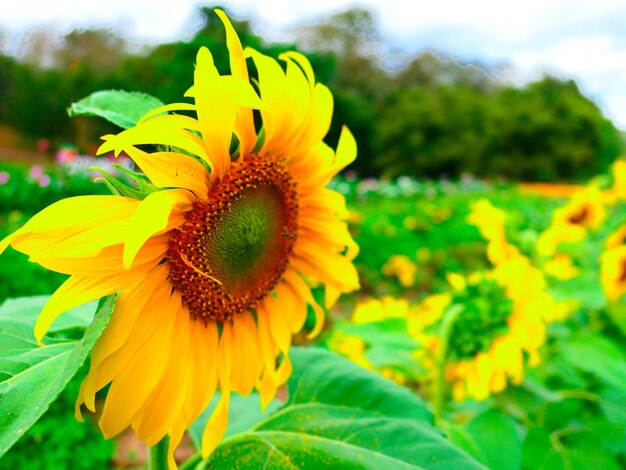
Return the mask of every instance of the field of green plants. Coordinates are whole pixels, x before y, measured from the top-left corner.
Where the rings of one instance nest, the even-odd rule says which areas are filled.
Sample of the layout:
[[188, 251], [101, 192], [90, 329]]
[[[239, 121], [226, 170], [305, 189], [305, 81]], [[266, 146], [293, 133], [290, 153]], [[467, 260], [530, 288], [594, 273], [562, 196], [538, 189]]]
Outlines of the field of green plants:
[[[360, 179], [348, 172], [331, 183], [333, 188], [345, 195], [350, 210], [349, 225], [360, 251], [355, 261], [361, 282], [361, 291], [344, 297], [327, 315], [323, 333], [311, 341], [303, 335], [295, 338], [294, 373], [287, 386], [292, 411], [298, 407], [297, 392], [302, 382], [315, 380], [316, 374], [352, 376], [342, 390], [344, 407], [355, 397], [385, 415], [428, 416], [453, 444], [490, 469], [618, 469], [626, 466], [626, 163], [617, 161], [609, 174], [599, 175], [584, 187], [514, 185], [503, 181], [457, 180], [418, 180], [402, 176], [396, 180]], [[27, 469], [141, 467], [145, 460], [139, 455], [122, 453], [119, 440], [104, 441], [90, 418], [83, 424], [73, 418], [73, 402], [85, 371], [83, 366], [46, 413], [0, 460], [0, 469]], [[103, 184], [92, 184], [87, 171], [76, 171], [70, 164], [36, 168], [16, 164], [0, 166], [0, 239], [18, 228], [36, 212], [57, 200], [71, 195], [109, 193]], [[31, 312], [34, 319], [46, 298], [65, 278], [39, 267], [14, 250], [7, 250], [0, 259], [0, 323], [16, 312]], [[258, 397], [233, 398], [226, 442], [265, 419], [265, 427], [281, 401], [270, 404], [264, 416], [259, 410]], [[81, 338], [86, 323], [62, 331], [64, 339]], [[335, 404], [332, 390], [317, 390], [317, 401]], [[352, 362], [321, 353], [311, 345], [335, 352]], [[384, 400], [392, 400], [397, 410], [382, 412]], [[198, 444], [198, 432], [191, 428], [189, 446]], [[81, 318], [90, 318], [94, 305], [84, 307]], [[228, 448], [218, 447], [218, 454], [227, 459]], [[359, 432], [367, 433], [366, 422]]]

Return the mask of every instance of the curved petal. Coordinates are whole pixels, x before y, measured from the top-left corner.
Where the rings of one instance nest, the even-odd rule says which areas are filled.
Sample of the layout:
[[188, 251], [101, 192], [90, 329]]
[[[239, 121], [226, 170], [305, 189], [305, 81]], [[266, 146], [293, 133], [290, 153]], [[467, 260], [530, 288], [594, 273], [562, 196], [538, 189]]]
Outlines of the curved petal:
[[306, 56], [299, 52], [295, 51], [288, 51], [279, 55], [279, 59], [287, 61], [287, 60], [291, 60], [298, 64], [298, 65], [303, 71], [311, 88], [313, 88], [315, 84], [315, 78], [312, 66]]
[[175, 354], [172, 350], [173, 336], [176, 324], [180, 319], [180, 297], [170, 296], [167, 302], [158, 309], [154, 309], [150, 314], [155, 316], [158, 327], [154, 329], [148, 341], [144, 342], [134, 355], [126, 358], [127, 362], [125, 366], [113, 380], [109, 389], [99, 424], [106, 439], [118, 434], [130, 425], [133, 419], [146, 405], [146, 401], [153, 392], [164, 374], [168, 363], [167, 359], [170, 354]]
[[[214, 10], [223, 23], [226, 31], [226, 35], [227, 45], [229, 52], [231, 74], [243, 80], [247, 83], [249, 79], [247, 67], [241, 43], [230, 21], [223, 11], [219, 9]], [[240, 143], [240, 154], [245, 155], [249, 154], [256, 144], [257, 137], [253, 120], [253, 115], [250, 109], [243, 108], [238, 110], [235, 123], [235, 131]]]
[[225, 433], [228, 420], [228, 413], [231, 390], [231, 378], [232, 328], [229, 322], [224, 323], [219, 345], [218, 370], [221, 396], [217, 406], [210, 417], [205, 427], [202, 438], [202, 456], [206, 459], [213, 451]]
[[44, 209], [33, 217], [21, 228], [0, 242], [0, 254], [10, 244], [17, 250], [34, 257], [50, 252], [57, 256], [92, 256], [103, 248], [123, 241], [123, 229], [138, 207], [140, 201], [119, 196], [79, 196], [61, 200]]
[[155, 186], [163, 188], [179, 188], [186, 189], [194, 193], [198, 198], [206, 199], [208, 192], [208, 174], [203, 165], [192, 157], [180, 153], [172, 152], [160, 152], [148, 153], [131, 146], [125, 150], [128, 155], [140, 168]]
[[158, 325], [155, 316], [150, 313], [156, 308], [160, 309], [167, 304], [171, 290], [166, 279], [168, 270], [167, 265], [163, 264], [157, 266], [142, 276], [140, 281], [134, 286], [126, 286], [117, 299], [114, 312], [108, 325], [92, 350], [89, 373], [82, 383], [80, 392], [76, 402], [76, 410], [79, 415], [81, 403], [85, 403], [88, 409], [95, 413], [95, 394], [113, 380], [125, 367], [129, 357], [133, 356], [138, 348], [151, 337], [153, 331]]
[[41, 340], [56, 318], [63, 313], [73, 308], [93, 300], [109, 295], [137, 282], [145, 275], [145, 270], [140, 269], [100, 276], [72, 276], [60, 286], [50, 298], [44, 307], [35, 325], [34, 332], [36, 340], [41, 344]]
[[[142, 202], [130, 221], [128, 227], [124, 251], [123, 262], [125, 268], [129, 269], [135, 257], [140, 249], [149, 238], [156, 234], [173, 228], [183, 223], [184, 217], [180, 214], [191, 209], [194, 197], [190, 191], [176, 189], [174, 190], [164, 190], [149, 194]], [[178, 212], [179, 217], [170, 217], [170, 214], [176, 216]]]

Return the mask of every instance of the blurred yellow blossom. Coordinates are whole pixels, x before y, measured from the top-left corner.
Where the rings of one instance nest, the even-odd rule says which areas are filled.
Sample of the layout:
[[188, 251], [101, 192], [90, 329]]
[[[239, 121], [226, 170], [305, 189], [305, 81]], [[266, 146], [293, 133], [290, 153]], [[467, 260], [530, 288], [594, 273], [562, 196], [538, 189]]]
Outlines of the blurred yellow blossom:
[[349, 335], [337, 330], [336, 329], [328, 340], [328, 347], [357, 364], [367, 369], [371, 369], [372, 366], [365, 356], [365, 342], [360, 338], [353, 335]]
[[613, 181], [613, 185], [611, 191], [617, 198], [622, 200], [626, 200], [626, 159], [622, 158], [615, 161], [612, 166]]
[[576, 277], [580, 275], [580, 270], [573, 263], [570, 257], [564, 254], [556, 254], [543, 265], [543, 271], [549, 276], [562, 281], [568, 280]]
[[409, 287], [414, 285], [417, 272], [417, 266], [411, 259], [404, 255], [392, 255], [382, 269], [383, 274], [390, 277], [393, 276], [397, 277], [400, 283], [404, 287]]
[[358, 302], [352, 316], [352, 321], [358, 324], [375, 322], [384, 320], [390, 318], [405, 318], [409, 310], [409, 304], [407, 300], [403, 298], [395, 298], [391, 296], [385, 296], [380, 299], [372, 298], [367, 298]]
[[600, 279], [606, 295], [610, 301], [615, 301], [626, 293], [626, 245], [622, 245], [615, 248], [609, 249], [602, 254], [600, 260]]
[[607, 236], [605, 243], [605, 248], [608, 249], [616, 248], [623, 245], [626, 245], [626, 225], [623, 225], [613, 232]]

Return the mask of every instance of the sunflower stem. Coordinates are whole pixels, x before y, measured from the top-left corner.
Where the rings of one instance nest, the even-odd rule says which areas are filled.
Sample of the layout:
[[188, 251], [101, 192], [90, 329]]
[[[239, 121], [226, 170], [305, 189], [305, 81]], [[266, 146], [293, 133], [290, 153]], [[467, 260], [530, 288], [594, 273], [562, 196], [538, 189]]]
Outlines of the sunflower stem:
[[169, 437], [167, 434], [163, 439], [156, 444], [150, 448], [149, 457], [149, 470], [168, 470], [168, 459]]
[[433, 385], [433, 409], [435, 424], [440, 427], [442, 417], [446, 404], [446, 391], [445, 376], [450, 338], [453, 330], [454, 323], [463, 310], [463, 305], [456, 304], [447, 309], [440, 326], [439, 333], [440, 345], [436, 361], [436, 376]]

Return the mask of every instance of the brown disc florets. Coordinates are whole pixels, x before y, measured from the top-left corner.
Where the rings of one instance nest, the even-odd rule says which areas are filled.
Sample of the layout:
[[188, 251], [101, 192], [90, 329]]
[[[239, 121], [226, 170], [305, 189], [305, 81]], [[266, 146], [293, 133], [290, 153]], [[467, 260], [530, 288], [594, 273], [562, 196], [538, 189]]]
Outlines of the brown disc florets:
[[170, 279], [174, 287], [181, 295], [193, 318], [223, 322], [254, 308], [273, 290], [285, 271], [297, 234], [298, 201], [294, 182], [282, 163], [263, 159], [257, 156], [249, 156], [233, 164], [228, 174], [213, 186], [206, 200], [198, 200], [187, 214], [185, 223], [175, 230], [169, 242], [168, 258]]

